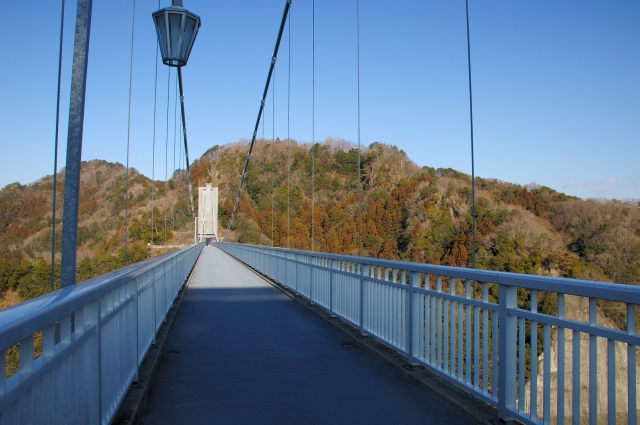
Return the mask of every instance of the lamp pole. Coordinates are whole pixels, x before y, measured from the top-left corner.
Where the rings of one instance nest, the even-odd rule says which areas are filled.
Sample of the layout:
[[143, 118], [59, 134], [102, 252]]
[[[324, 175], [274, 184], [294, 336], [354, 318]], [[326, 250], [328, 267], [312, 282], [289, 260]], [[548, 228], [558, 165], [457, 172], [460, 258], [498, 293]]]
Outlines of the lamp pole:
[[69, 115], [67, 150], [65, 173], [62, 242], [61, 287], [74, 285], [76, 280], [77, 240], [81, 161], [85, 100], [92, 6], [93, 0], [78, 0], [74, 48]]

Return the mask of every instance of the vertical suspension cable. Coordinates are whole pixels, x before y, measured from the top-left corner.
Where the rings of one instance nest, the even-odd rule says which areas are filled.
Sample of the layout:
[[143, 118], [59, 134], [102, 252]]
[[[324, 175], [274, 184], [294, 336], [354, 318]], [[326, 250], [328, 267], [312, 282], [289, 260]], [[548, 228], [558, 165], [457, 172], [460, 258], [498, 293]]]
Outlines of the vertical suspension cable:
[[57, 159], [58, 151], [59, 129], [60, 94], [61, 90], [61, 70], [62, 64], [63, 42], [64, 20], [65, 0], [62, 0], [59, 49], [58, 77], [57, 84], [56, 118], [55, 128], [54, 147], [53, 193], [52, 196], [52, 229], [51, 236], [52, 240], [51, 249], [51, 291], [54, 291], [55, 287], [55, 246], [56, 238], [55, 234], [56, 218], [56, 203], [57, 181]]
[[271, 237], [272, 247], [275, 246], [274, 237], [274, 216], [275, 212], [274, 205], [274, 170], [275, 140], [275, 102], [276, 74], [276, 70], [274, 67], [273, 79], [272, 102], [272, 132], [271, 167], [271, 199], [272, 203], [271, 208], [272, 208], [271, 215]]
[[[177, 197], [179, 201], [179, 199], [182, 192], [183, 184], [184, 179], [182, 165], [183, 167], [182, 150], [182, 138], [180, 138], [178, 142], [178, 170], [180, 170], [178, 181], [178, 186], [177, 190], [178, 194]], [[176, 93], [176, 103], [178, 102], [177, 95]], [[177, 213], [180, 214], [180, 208]], [[178, 123], [176, 123], [177, 127]]]
[[170, 86], [171, 68], [168, 69], [167, 90], [167, 96], [166, 119], [166, 124], [165, 147], [165, 182], [164, 205], [164, 247], [165, 253], [167, 248], [167, 210], [166, 206], [168, 193], [168, 150], [169, 128], [169, 121], [170, 99]]
[[128, 114], [127, 137], [126, 169], [125, 210], [124, 254], [124, 265], [126, 266], [128, 262], [127, 254], [128, 236], [128, 230], [129, 218], [128, 214], [129, 198], [129, 167], [130, 145], [131, 104], [132, 92], [132, 76], [133, 62], [134, 46], [135, 24], [135, 14], [136, 0], [133, 1], [131, 40], [130, 57], [130, 66], [128, 104]]
[[290, 248], [290, 166], [291, 168], [290, 161], [290, 103], [291, 81], [291, 14], [290, 12], [288, 27], [288, 80], [287, 103], [287, 248]]
[[[154, 198], [155, 178], [155, 155], [156, 133], [157, 100], [157, 92], [158, 70], [158, 62], [159, 44], [156, 48], [155, 68], [154, 91], [154, 99], [153, 122], [153, 130], [152, 153], [152, 167], [151, 190], [151, 240], [150, 245], [153, 250], [154, 236], [154, 229], [155, 225], [154, 216], [155, 202]], [[158, 9], [160, 9], [160, 0], [158, 0]]]
[[[174, 96], [174, 138], [173, 145], [174, 143], [173, 150], [173, 168], [172, 179], [175, 174], [176, 168], [176, 151], [175, 153], [176, 148], [177, 130], [177, 114], [178, 96], [177, 97], [178, 90], [178, 82], [176, 77]], [[173, 219], [172, 220], [172, 229], [175, 233], [175, 207], [176, 201], [174, 197], [172, 204]], [[175, 188], [175, 181], [174, 183], [174, 190]]]
[[[251, 204], [252, 198], [251, 193], [249, 189], [251, 181], [250, 180], [250, 165], [247, 169], [247, 186], [248, 190], [247, 191], [248, 199], [249, 217], [251, 217]], [[247, 225], [247, 243], [251, 243], [251, 228]], [[259, 176], [255, 175], [253, 183], [254, 184], [254, 188], [257, 187], [258, 177]], [[255, 244], [258, 245], [259, 233], [261, 232], [256, 232], [255, 237]], [[258, 226], [259, 228], [259, 223]]]
[[312, 3], [312, 145], [311, 149], [312, 161], [312, 206], [311, 215], [312, 219], [311, 226], [311, 252], [315, 251], [314, 241], [315, 231], [315, 156], [315, 0], [313, 0]]
[[356, 0], [356, 18], [357, 40], [357, 106], [358, 112], [357, 116], [358, 126], [358, 148], [357, 167], [358, 183], [357, 187], [358, 193], [357, 199], [358, 203], [357, 208], [357, 228], [358, 236], [357, 240], [358, 246], [357, 248], [358, 252], [358, 256], [361, 256], [361, 194], [362, 190], [361, 177], [361, 135], [360, 104], [360, 45], [359, 22], [359, 1]]
[[471, 160], [472, 170], [471, 174], [472, 202], [472, 267], [476, 269], [476, 228], [475, 205], [475, 180], [474, 157], [474, 137], [473, 118], [472, 95], [471, 63], [470, 50], [470, 41], [469, 18], [468, 0], [466, 0], [466, 22], [467, 42], [468, 64], [468, 76], [469, 98], [470, 120], [470, 134], [471, 156]]
[[[261, 122], [262, 126], [262, 145], [261, 156], [262, 166], [261, 168], [263, 176], [265, 172], [265, 121], [264, 116], [266, 111], [263, 109]], [[262, 223], [260, 231], [260, 237], [265, 229], [265, 202], [264, 195], [260, 196], [261, 208], [261, 219]]]

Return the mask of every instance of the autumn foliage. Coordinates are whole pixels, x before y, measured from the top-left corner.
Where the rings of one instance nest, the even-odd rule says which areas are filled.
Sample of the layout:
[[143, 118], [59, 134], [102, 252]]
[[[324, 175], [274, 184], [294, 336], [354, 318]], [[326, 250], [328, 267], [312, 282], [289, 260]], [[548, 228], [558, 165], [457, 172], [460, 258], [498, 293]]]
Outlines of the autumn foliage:
[[[361, 151], [361, 197], [358, 217], [357, 149], [346, 141], [330, 139], [314, 145], [278, 140], [257, 140], [252, 156], [252, 162], [229, 238], [237, 242], [305, 249], [350, 254], [463, 267], [472, 267], [472, 239], [471, 182], [469, 176], [451, 169], [419, 168], [398, 147], [375, 143]], [[578, 199], [535, 184], [521, 186], [490, 179], [476, 178], [476, 263], [478, 268], [523, 273], [640, 284], [640, 210], [635, 202]], [[199, 184], [212, 183], [220, 187], [221, 198], [220, 219], [223, 226], [228, 224], [248, 147], [246, 141], [213, 148], [194, 163], [194, 177]], [[312, 194], [312, 152], [314, 162]]]
[[[363, 150], [344, 140], [329, 139], [313, 145], [290, 140], [257, 140], [236, 216], [226, 239], [243, 243], [284, 247], [471, 268], [473, 262], [471, 191], [470, 176], [451, 169], [416, 166], [400, 148], [375, 142]], [[476, 260], [477, 268], [523, 273], [640, 284], [640, 209], [636, 201], [582, 200], [533, 184], [523, 186], [477, 177], [475, 209], [477, 243]], [[25, 298], [45, 288], [51, 265], [49, 260], [52, 182], [51, 175], [29, 185], [11, 184], [0, 191], [0, 292], [18, 289], [22, 283]], [[125, 231], [125, 178], [123, 165], [100, 161], [83, 162], [80, 207], [78, 279], [84, 279], [122, 266]], [[172, 243], [190, 235], [193, 228], [185, 171], [177, 170], [168, 182], [153, 181], [133, 170], [129, 182], [129, 260], [148, 258], [150, 244]], [[220, 200], [219, 217], [221, 231], [228, 226], [248, 148], [248, 141], [212, 147], [190, 166], [194, 188], [210, 183], [219, 188]], [[58, 187], [60, 200], [65, 176], [61, 172]], [[60, 230], [61, 206], [59, 201], [56, 221]]]

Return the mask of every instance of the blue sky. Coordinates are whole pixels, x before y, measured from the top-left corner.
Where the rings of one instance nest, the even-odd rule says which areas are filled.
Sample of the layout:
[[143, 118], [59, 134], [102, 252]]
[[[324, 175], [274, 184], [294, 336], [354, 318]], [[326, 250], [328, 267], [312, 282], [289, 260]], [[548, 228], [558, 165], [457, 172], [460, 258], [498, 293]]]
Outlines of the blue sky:
[[[472, 67], [477, 175], [522, 184], [536, 182], [579, 197], [640, 198], [640, 2], [631, 0], [602, 1], [470, 1]], [[377, 141], [399, 146], [420, 166], [450, 167], [470, 174], [469, 124], [464, 0], [360, 0], [361, 77], [361, 140], [364, 145]], [[251, 136], [285, 0], [184, 0], [185, 7], [202, 17], [202, 26], [189, 62], [183, 70], [190, 154], [192, 161], [213, 145], [233, 142]], [[0, 36], [5, 42], [5, 66], [0, 68], [2, 91], [0, 98], [0, 187], [15, 181], [28, 183], [52, 172], [60, 1], [27, 1], [4, 4], [4, 23], [0, 28]], [[132, 1], [94, 1], [84, 133], [83, 160], [96, 158], [125, 163]], [[315, 8], [315, 141], [331, 137], [357, 141], [357, 93], [355, 0], [317, 0]], [[150, 14], [158, 8], [158, 0], [138, 0], [136, 6], [130, 165], [151, 177], [156, 37]], [[312, 0], [292, 0], [290, 137], [311, 142], [312, 96]], [[162, 64], [158, 68], [155, 179], [165, 179], [165, 141], [169, 176], [174, 165], [175, 75]], [[288, 29], [284, 32], [274, 85], [267, 102], [265, 136], [287, 137]], [[75, 1], [67, 0], [65, 29], [59, 167], [64, 166], [75, 14]], [[171, 5], [169, 0], [161, 0], [161, 8]], [[167, 90], [170, 104], [167, 124]], [[275, 92], [275, 118], [272, 96]]]

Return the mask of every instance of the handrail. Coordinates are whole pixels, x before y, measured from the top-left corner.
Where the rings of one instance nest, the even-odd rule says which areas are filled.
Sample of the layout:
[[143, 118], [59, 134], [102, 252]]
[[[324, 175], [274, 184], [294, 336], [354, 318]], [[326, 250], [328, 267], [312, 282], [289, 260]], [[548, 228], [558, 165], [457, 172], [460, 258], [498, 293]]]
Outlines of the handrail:
[[87, 280], [72, 286], [66, 287], [20, 303], [0, 311], [0, 350], [5, 350], [24, 338], [37, 332], [47, 325], [69, 314], [109, 292], [115, 288], [132, 279], [166, 260], [168, 256], [172, 257], [179, 254], [176, 252], [154, 257]]
[[628, 285], [612, 286], [612, 283], [553, 277], [484, 270], [392, 260], [363, 257], [359, 257], [352, 255], [325, 253], [274, 247], [266, 247], [258, 245], [244, 244], [235, 244], [224, 242], [229, 244], [262, 249], [267, 249], [281, 253], [296, 253], [315, 258], [324, 258], [351, 262], [356, 261], [364, 265], [386, 267], [392, 268], [400, 264], [403, 270], [436, 275], [450, 276], [463, 279], [469, 279], [481, 282], [503, 283], [508, 285], [521, 286], [539, 290], [557, 292], [558, 285], [562, 286], [565, 294], [587, 297], [593, 297], [611, 300], [611, 301], [640, 303], [640, 287]]
[[[639, 337], [636, 333], [636, 306], [640, 304], [640, 287], [618, 284], [480, 270], [241, 244], [215, 243], [218, 247], [264, 275], [328, 310], [331, 317], [338, 317], [358, 328], [362, 335], [373, 337], [406, 356], [408, 364], [423, 366], [497, 408], [500, 420], [516, 419], [526, 424], [549, 423], [553, 417], [558, 423], [571, 422], [617, 420], [637, 425], [640, 381], [637, 371]], [[598, 300], [614, 301], [626, 304], [627, 330], [612, 329], [599, 323], [597, 305]], [[538, 312], [538, 290], [557, 294], [557, 315], [551, 315]], [[568, 311], [564, 306], [571, 296], [588, 298], [588, 306], [584, 312]], [[527, 289], [530, 306], [526, 311], [518, 307], [518, 289]], [[527, 356], [527, 352], [537, 353], [538, 333], [542, 338], [542, 356]], [[588, 321], [577, 320], [578, 313], [588, 314]], [[556, 375], [556, 384], [551, 385], [551, 374]]]
[[[0, 423], [43, 423], [44, 419], [53, 423], [102, 424], [110, 423], [128, 388], [137, 378], [138, 369], [151, 345], [155, 342], [155, 336], [179, 292], [194, 266], [203, 247], [202, 243], [155, 257], [53, 292], [0, 311], [0, 414]], [[19, 371], [6, 379], [5, 374], [7, 350], [19, 343]], [[42, 354], [35, 359], [34, 338], [42, 332]]]

